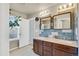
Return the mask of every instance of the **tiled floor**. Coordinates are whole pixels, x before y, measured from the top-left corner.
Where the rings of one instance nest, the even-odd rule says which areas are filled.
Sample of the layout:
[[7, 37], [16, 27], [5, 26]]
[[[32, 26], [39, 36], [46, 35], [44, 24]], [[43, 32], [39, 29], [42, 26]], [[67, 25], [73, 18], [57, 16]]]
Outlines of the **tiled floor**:
[[34, 53], [32, 49], [33, 47], [33, 45], [31, 44], [29, 45], [28, 45], [22, 48], [19, 48], [10, 52], [10, 56], [38, 56], [38, 55]]

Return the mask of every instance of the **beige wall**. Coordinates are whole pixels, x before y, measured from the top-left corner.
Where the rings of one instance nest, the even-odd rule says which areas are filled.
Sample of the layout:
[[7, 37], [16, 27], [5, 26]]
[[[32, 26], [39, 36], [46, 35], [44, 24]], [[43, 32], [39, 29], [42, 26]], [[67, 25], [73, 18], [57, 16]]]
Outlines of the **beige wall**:
[[9, 21], [8, 19], [9, 15], [9, 4], [8, 3], [4, 4], [6, 3], [0, 3], [0, 56], [8, 56], [9, 54], [9, 25], [8, 27]]

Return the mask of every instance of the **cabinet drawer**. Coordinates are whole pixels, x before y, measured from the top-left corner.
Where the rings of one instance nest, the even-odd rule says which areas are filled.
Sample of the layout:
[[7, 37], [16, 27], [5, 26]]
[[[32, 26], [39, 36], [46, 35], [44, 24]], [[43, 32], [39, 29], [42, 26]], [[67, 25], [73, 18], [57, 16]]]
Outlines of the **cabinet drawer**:
[[73, 56], [73, 54], [69, 53], [56, 49], [54, 49], [53, 52], [53, 56]]
[[46, 51], [51, 52], [51, 47], [43, 46], [43, 51]]
[[69, 46], [58, 44], [54, 44], [55, 49], [59, 49], [69, 53], [77, 53], [77, 48]]
[[43, 46], [51, 47], [51, 43], [49, 42], [44, 41], [43, 44]]

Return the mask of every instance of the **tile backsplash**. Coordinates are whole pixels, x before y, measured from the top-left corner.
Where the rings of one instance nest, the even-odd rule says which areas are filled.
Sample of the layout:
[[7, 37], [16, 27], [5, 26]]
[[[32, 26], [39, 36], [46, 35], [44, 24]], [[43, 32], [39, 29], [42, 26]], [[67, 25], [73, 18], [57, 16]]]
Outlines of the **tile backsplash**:
[[71, 40], [75, 40], [74, 37], [73, 31], [71, 30], [64, 30], [54, 29], [56, 30], [52, 29], [44, 29], [40, 34], [40, 36], [45, 37], [47, 37], [53, 33], [51, 32], [58, 32], [58, 37], [57, 35], [58, 39], [60, 39]]

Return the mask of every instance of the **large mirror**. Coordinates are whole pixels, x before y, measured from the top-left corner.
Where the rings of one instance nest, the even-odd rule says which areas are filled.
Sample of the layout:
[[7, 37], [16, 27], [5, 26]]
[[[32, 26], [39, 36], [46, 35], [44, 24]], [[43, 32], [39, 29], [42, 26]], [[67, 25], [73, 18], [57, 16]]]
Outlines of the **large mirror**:
[[71, 27], [71, 20], [72, 20], [71, 16], [71, 12], [67, 12], [67, 13], [58, 14], [53, 16], [54, 29], [70, 29]]
[[44, 17], [46, 18], [41, 18], [40, 21], [40, 29], [50, 29], [51, 28], [50, 24], [51, 26], [51, 17]]

